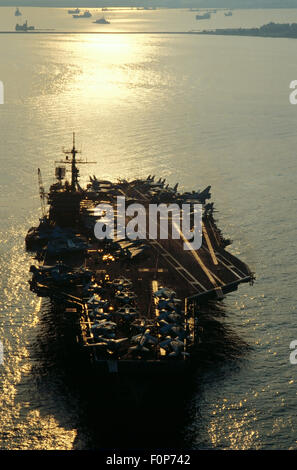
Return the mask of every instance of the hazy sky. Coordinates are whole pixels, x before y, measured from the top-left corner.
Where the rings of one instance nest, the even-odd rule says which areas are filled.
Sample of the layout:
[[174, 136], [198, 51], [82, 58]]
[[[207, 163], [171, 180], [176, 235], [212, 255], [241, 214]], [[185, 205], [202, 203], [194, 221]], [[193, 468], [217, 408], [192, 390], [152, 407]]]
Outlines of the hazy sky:
[[137, 6], [153, 6], [176, 7], [217, 7], [250, 8], [248, 7], [257, 8], [269, 7], [284, 8], [297, 7], [297, 0], [104, 0], [101, 2], [97, 0], [0, 0], [0, 5], [21, 6], [21, 5], [40, 6], [93, 6], [97, 7], [104, 6], [122, 6], [126, 5]]

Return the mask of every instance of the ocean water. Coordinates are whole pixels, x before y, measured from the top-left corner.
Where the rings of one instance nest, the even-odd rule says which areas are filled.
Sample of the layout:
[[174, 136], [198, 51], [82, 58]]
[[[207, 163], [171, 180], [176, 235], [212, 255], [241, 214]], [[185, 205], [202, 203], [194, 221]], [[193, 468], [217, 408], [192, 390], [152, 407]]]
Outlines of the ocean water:
[[[158, 31], [187, 31], [197, 28], [195, 13], [183, 10], [105, 12], [111, 25], [93, 25], [91, 20], [73, 20], [64, 9], [42, 9], [24, 8], [22, 18], [40, 28], [83, 32], [75, 35], [0, 35], [0, 78], [5, 88], [5, 103], [0, 106], [1, 188], [0, 217], [0, 339], [4, 345], [4, 362], [0, 369], [0, 449], [80, 449], [110, 447], [120, 441], [131, 447], [177, 447], [199, 449], [297, 449], [297, 367], [289, 363], [289, 343], [297, 337], [296, 314], [296, 184], [297, 108], [289, 103], [289, 83], [297, 78], [297, 40], [283, 39], [197, 36], [158, 34]], [[40, 168], [46, 188], [53, 182], [54, 160], [61, 158], [61, 147], [70, 147], [73, 130], [85, 158], [98, 163], [82, 169], [81, 182], [86, 182], [90, 172], [101, 178], [134, 177], [156, 174], [173, 184], [178, 181], [181, 189], [202, 189], [211, 183], [220, 228], [235, 241], [229, 249], [246, 261], [258, 277], [254, 286], [244, 285], [225, 299], [220, 307], [205, 309], [200, 313], [205, 334], [196, 374], [187, 383], [172, 383], [171, 394], [181, 387], [184, 392], [172, 402], [159, 384], [153, 392], [162, 408], [169, 401], [170, 409], [151, 423], [148, 404], [140, 399], [137, 389], [127, 386], [120, 406], [114, 396], [98, 396], [96, 388], [90, 405], [84, 391], [90, 387], [104, 388], [103, 384], [78, 386], [65, 369], [64, 356], [67, 340], [60, 331], [46, 301], [42, 303], [28, 290], [29, 269], [32, 259], [24, 250], [24, 237], [29, 227], [39, 222], [40, 210], [36, 169]], [[297, 10], [249, 10], [235, 11], [233, 17], [227, 19], [220, 11], [202, 27], [257, 26], [271, 21], [288, 22], [297, 21]], [[11, 8], [1, 8], [0, 30], [13, 30], [16, 21]], [[96, 28], [113, 32], [152, 31], [145, 35], [87, 35]], [[109, 425], [109, 412], [99, 416], [103, 407], [109, 409], [113, 422]], [[124, 408], [128, 409], [122, 415], [117, 407]], [[123, 436], [128, 427], [130, 436]]]

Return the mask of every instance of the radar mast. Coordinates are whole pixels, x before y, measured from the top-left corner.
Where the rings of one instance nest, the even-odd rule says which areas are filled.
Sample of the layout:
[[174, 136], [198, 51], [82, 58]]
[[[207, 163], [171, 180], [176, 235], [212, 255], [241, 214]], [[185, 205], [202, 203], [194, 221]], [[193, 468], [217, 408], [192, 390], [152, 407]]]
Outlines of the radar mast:
[[[77, 166], [77, 164], [94, 164], [97, 162], [89, 162], [76, 159], [76, 155], [82, 151], [78, 151], [75, 146], [75, 132], [73, 132], [73, 145], [71, 150], [63, 150], [63, 153], [66, 155], [65, 160], [56, 161], [55, 163], [66, 164], [71, 164], [71, 191], [75, 193], [77, 189], [80, 189], [78, 182], [79, 176], [79, 170]], [[70, 154], [71, 155], [71, 159], [69, 159]]]

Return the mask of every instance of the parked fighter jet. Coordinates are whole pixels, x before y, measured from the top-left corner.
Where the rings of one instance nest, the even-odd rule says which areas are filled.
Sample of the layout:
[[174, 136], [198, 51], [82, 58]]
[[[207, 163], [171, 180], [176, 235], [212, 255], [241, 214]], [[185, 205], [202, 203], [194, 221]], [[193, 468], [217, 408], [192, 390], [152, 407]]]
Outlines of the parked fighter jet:
[[146, 181], [154, 181], [155, 175], [152, 176], [150, 175], [148, 176]]
[[160, 298], [170, 299], [176, 296], [176, 294], [173, 290], [166, 288], [161, 287], [161, 288], [154, 292], [154, 296]]
[[112, 339], [114, 338], [106, 338], [102, 336], [99, 336], [97, 340], [98, 342], [94, 344], [93, 342], [90, 346], [96, 346], [98, 349], [107, 351], [108, 350], [112, 352], [118, 351], [122, 348], [128, 345], [128, 338]]
[[129, 279], [122, 277], [124, 278], [115, 279], [112, 283], [112, 285], [116, 287], [118, 290], [129, 289], [132, 285], [131, 279], [130, 281]]
[[209, 203], [204, 206], [204, 210], [206, 215], [208, 214], [212, 215], [214, 211], [214, 203]]
[[99, 295], [95, 294], [87, 301], [87, 302], [90, 307], [95, 308], [107, 308], [109, 304], [109, 301], [106, 299], [102, 299]]
[[132, 354], [134, 355], [141, 356], [146, 354], [150, 352], [150, 350], [146, 347], [142, 345], [138, 344], [135, 346], [133, 346], [129, 347], [128, 351]]
[[182, 340], [186, 338], [187, 334], [185, 330], [181, 325], [171, 324], [165, 321], [165, 320], [162, 320], [158, 321], [160, 328], [160, 333], [167, 336], [169, 335], [174, 338], [178, 337], [181, 341]]
[[212, 186], [207, 186], [203, 191], [198, 194], [198, 197], [199, 201], [203, 204], [205, 204], [206, 199], [210, 199], [211, 195], [210, 191], [211, 187]]
[[191, 201], [196, 200], [201, 203], [204, 204], [205, 204], [206, 199], [208, 199], [211, 197], [211, 193], [210, 192], [211, 186], [209, 186], [202, 191], [200, 191], [184, 192], [183, 194], [179, 195], [179, 198], [183, 200], [181, 201]]
[[103, 319], [105, 320], [100, 320], [93, 324], [91, 328], [93, 333], [96, 337], [102, 336], [108, 338], [108, 339], [113, 338], [115, 337], [115, 333], [116, 323]]
[[177, 351], [181, 350], [184, 346], [184, 342], [178, 339], [172, 339], [172, 338], [168, 336], [161, 342], [160, 343], [160, 347], [168, 351], [171, 350]]
[[158, 309], [173, 310], [179, 313], [181, 309], [181, 305], [182, 301], [179, 299], [174, 298], [170, 299], [160, 299], [158, 302]]
[[61, 285], [68, 284], [81, 283], [84, 285], [89, 282], [92, 278], [92, 274], [87, 270], [82, 269], [74, 271], [69, 267], [62, 263], [58, 263], [54, 266], [43, 266], [37, 267], [33, 265], [30, 268], [30, 270], [33, 274], [31, 283], [33, 285], [37, 283], [41, 283], [49, 287], [53, 285]]
[[139, 312], [133, 307], [129, 305], [126, 305], [122, 307], [116, 312], [113, 314], [119, 316], [126, 320], [132, 320], [136, 317], [138, 316]]
[[127, 290], [122, 290], [117, 292], [115, 296], [116, 299], [125, 304], [127, 304], [131, 302], [136, 299], [136, 297], [135, 293]]
[[169, 357], [177, 357], [181, 355], [184, 356], [189, 354], [183, 351], [184, 347], [184, 342], [178, 339], [173, 339], [169, 337], [168, 336], [165, 340], [160, 343], [160, 348], [164, 349], [167, 353], [168, 353]]
[[169, 313], [166, 318], [167, 322], [172, 323], [181, 323], [182, 321], [182, 316], [179, 314], [175, 312], [169, 312]]
[[144, 333], [141, 333], [132, 337], [131, 341], [140, 345], [143, 346], [151, 344], [157, 344], [158, 342], [157, 338], [156, 338], [150, 334], [150, 329], [146, 329]]

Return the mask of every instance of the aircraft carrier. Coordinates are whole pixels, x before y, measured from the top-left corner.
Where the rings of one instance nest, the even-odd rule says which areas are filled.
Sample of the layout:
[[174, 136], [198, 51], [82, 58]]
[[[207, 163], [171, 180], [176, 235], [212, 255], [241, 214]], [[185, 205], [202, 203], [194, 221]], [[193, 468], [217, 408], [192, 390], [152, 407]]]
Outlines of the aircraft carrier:
[[[202, 302], [222, 300], [226, 294], [236, 290], [241, 283], [253, 282], [254, 276], [246, 264], [225, 249], [232, 241], [225, 239], [214, 218], [214, 204], [209, 202], [211, 196], [209, 187], [202, 191], [178, 192], [178, 184], [171, 188], [163, 179], [150, 175], [144, 179], [108, 181], [91, 176], [89, 184], [84, 189], [79, 182], [79, 166], [88, 162], [78, 158], [74, 134], [72, 150], [65, 151], [65, 158], [56, 162], [55, 181], [47, 193], [43, 186], [40, 169], [38, 173], [42, 213], [39, 226], [30, 228], [26, 237], [26, 249], [36, 253], [35, 263], [29, 268], [32, 275], [29, 288], [39, 296], [50, 298], [59, 314], [67, 317], [75, 327], [77, 344], [83, 358], [99, 371], [116, 374], [141, 373], [161, 374], [182, 372], [190, 368], [197, 359], [195, 352], [200, 339], [199, 308]], [[98, 239], [95, 235], [97, 221], [106, 221], [106, 212], [98, 214], [98, 205], [104, 204], [113, 208], [116, 217], [119, 211], [118, 202], [124, 198], [127, 204], [138, 204], [148, 209], [151, 204], [176, 205], [182, 209], [185, 203], [194, 208], [198, 203], [202, 209], [201, 237], [202, 243], [199, 249], [185, 249], [185, 236], [179, 228], [180, 237], [162, 237], [160, 231], [161, 218], [156, 223], [157, 238], [152, 238], [145, 228], [142, 238], [131, 239], [122, 233], [113, 238]], [[125, 213], [125, 225], [133, 219]], [[168, 215], [169, 228], [173, 228], [174, 222]], [[193, 231], [193, 211], [190, 225]], [[67, 169], [72, 176], [68, 182]]]

